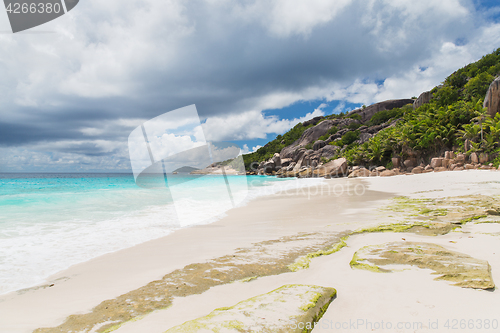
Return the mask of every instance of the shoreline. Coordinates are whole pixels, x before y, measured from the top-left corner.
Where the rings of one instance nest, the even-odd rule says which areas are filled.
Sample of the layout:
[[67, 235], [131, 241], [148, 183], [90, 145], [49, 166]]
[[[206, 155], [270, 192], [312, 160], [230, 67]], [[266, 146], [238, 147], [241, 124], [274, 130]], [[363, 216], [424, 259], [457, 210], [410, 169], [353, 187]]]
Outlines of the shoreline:
[[[87, 311], [104, 300], [111, 299], [161, 278], [165, 274], [195, 262], [201, 262], [233, 252], [238, 248], [247, 247], [256, 242], [277, 239], [284, 236], [292, 236], [301, 231], [310, 231], [312, 226], [305, 226], [299, 221], [294, 221], [297, 217], [310, 215], [297, 209], [286, 211], [291, 206], [295, 207], [301, 203], [305, 206], [309, 204], [308, 195], [300, 190], [292, 190], [291, 195], [285, 194], [259, 197], [246, 205], [227, 211], [227, 216], [213, 223], [178, 230], [170, 235], [115, 252], [107, 254], [73, 266], [66, 270], [51, 276], [46, 284], [55, 286], [42, 289], [33, 289], [20, 295], [15, 292], [0, 296], [0, 323], [7, 323], [19, 313], [15, 308], [22, 308], [38, 325], [32, 324], [31, 328], [55, 325], [65, 317], [76, 312]], [[67, 298], [78, 299], [78, 304], [71, 304], [55, 309], [41, 309], [37, 302], [43, 300], [56, 303]], [[333, 194], [329, 197], [325, 196], [319, 197], [325, 204], [335, 198]], [[340, 201], [330, 206], [340, 211], [344, 203]], [[342, 183], [361, 183], [360, 179], [354, 181], [345, 179]], [[325, 224], [318, 218], [318, 230]], [[366, 202], [365, 198], [359, 197], [359, 203]], [[18, 321], [26, 320], [25, 316]], [[14, 327], [8, 327], [14, 332]]]
[[[256, 243], [276, 240], [285, 237], [292, 237], [300, 232], [317, 233], [328, 231], [331, 235], [388, 221], [387, 214], [380, 214], [377, 209], [389, 203], [391, 198], [400, 195], [440, 197], [444, 195], [469, 195], [486, 190], [475, 183], [494, 180], [500, 181], [500, 177], [488, 171], [466, 171], [463, 176], [470, 185], [470, 191], [465, 190], [461, 183], [455, 180], [460, 173], [436, 173], [407, 177], [340, 179], [326, 180], [321, 188], [328, 187], [331, 195], [318, 193], [309, 196], [305, 193], [294, 195], [279, 194], [255, 199], [245, 206], [230, 210], [224, 218], [212, 224], [179, 230], [168, 236], [96, 258], [54, 275], [51, 279], [69, 278], [55, 281], [51, 288], [29, 290], [21, 295], [14, 293], [0, 296], [0, 328], [10, 332], [27, 332], [39, 327], [51, 327], [59, 325], [68, 315], [87, 312], [102, 301], [114, 298], [162, 278], [166, 274], [194, 263], [201, 263], [237, 252], [237, 249], [248, 248]], [[257, 285], [266, 281], [278, 280], [282, 277], [307, 275], [319, 260], [334, 260], [348, 251], [343, 250], [338, 254], [311, 259], [311, 268], [293, 273], [273, 274], [247, 282]], [[247, 285], [238, 283], [215, 286], [199, 295], [175, 297], [172, 309], [192, 298], [206, 299], [206, 295], [218, 290], [238, 288], [242, 295], [246, 293]], [[369, 189], [361, 196], [342, 195], [335, 197], [332, 191], [337, 184], [354, 186], [361, 184]], [[155, 312], [129, 326], [145, 325], [155, 317]], [[218, 302], [208, 301], [192, 314], [214, 306]], [[427, 192], [418, 194], [413, 192], [436, 190], [440, 183], [445, 185], [442, 191]], [[485, 189], [495, 194], [500, 194], [498, 188]], [[128, 324], [116, 331], [127, 332]], [[348, 247], [352, 245], [352, 240], [347, 240]], [[377, 238], [383, 234], [372, 234]], [[356, 236], [355, 241], [360, 238], [365, 236]], [[223, 299], [231, 299], [227, 294]], [[164, 332], [169, 327], [161, 327]], [[330, 306], [335, 308], [336, 301]], [[328, 317], [329, 311], [324, 315]]]
[[[52, 250], [58, 252], [64, 249], [62, 253], [66, 255], [68, 259], [56, 253], [54, 260], [47, 256], [41, 258], [40, 262], [46, 263], [44, 268], [39, 265], [31, 269], [32, 275], [37, 277], [37, 280], [31, 278], [25, 279], [20, 275], [14, 275], [19, 278], [17, 282], [11, 278], [1, 286], [0, 298], [12, 292], [21, 292], [46, 285], [50, 285], [51, 277], [74, 266], [101, 256], [112, 253], [163, 237], [182, 228], [188, 228], [193, 225], [171, 225], [169, 220], [175, 220], [175, 218], [164, 221], [160, 214], [164, 216], [175, 216], [175, 206], [171, 203], [163, 206], [153, 205], [153, 209], [147, 208], [131, 211], [124, 211], [120, 219], [111, 214], [106, 218], [98, 219], [97, 222], [89, 218], [89, 226], [81, 225], [77, 231], [84, 234], [84, 244], [91, 246], [86, 252], [81, 245], [79, 252], [71, 250], [71, 245], [68, 241], [63, 244], [68, 246]], [[269, 195], [283, 187], [298, 188], [308, 186], [311, 181], [277, 180], [273, 177], [257, 176], [257, 180], [250, 177], [249, 181], [255, 182], [249, 188], [247, 198], [237, 206], [243, 206], [259, 197]], [[124, 243], [119, 244], [115, 239], [111, 245], [100, 246], [100, 242], [105, 241], [104, 237], [94, 237], [91, 233], [99, 234], [100, 231], [108, 232], [110, 226], [99, 227], [98, 225], [94, 226], [93, 223], [101, 224], [105, 222], [117, 224], [120, 220], [125, 229], [142, 228], [142, 234], [138, 237], [126, 233], [119, 237]], [[210, 224], [224, 217], [227, 214], [223, 211], [218, 215], [211, 215], [203, 221], [199, 221], [199, 225]], [[44, 240], [49, 244], [57, 242], [59, 237], [62, 241], [65, 233], [60, 233], [55, 236]], [[153, 229], [156, 233], [150, 231], [144, 232], [143, 222], [147, 225], [153, 225]], [[39, 266], [45, 271], [41, 274], [36, 269]], [[21, 240], [16, 240], [13, 246], [20, 244]], [[20, 269], [27, 268], [27, 264], [20, 265]], [[262, 181], [269, 185], [261, 185]], [[70, 226], [73, 221], [67, 221]], [[29, 243], [29, 240], [24, 240], [24, 243]], [[57, 225], [54, 232], [58, 232]], [[72, 241], [77, 242], [78, 237]], [[19, 258], [21, 264], [23, 258]], [[7, 270], [1, 272], [7, 274]], [[23, 253], [22, 248], [19, 253]], [[112, 235], [111, 230], [108, 234]], [[317, 182], [322, 180], [313, 180]], [[13, 265], [14, 270], [17, 267]], [[144, 221], [140, 219], [144, 217]], [[164, 225], [163, 229], [160, 225]], [[265, 178], [272, 178], [263, 180]]]

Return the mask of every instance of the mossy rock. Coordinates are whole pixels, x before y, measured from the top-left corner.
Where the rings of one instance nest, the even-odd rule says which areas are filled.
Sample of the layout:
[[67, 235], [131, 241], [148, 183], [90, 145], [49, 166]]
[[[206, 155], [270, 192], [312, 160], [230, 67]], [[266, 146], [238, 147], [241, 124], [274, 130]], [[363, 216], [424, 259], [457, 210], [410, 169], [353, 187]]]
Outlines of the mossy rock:
[[397, 218], [403, 219], [409, 222], [404, 224], [413, 224], [414, 227], [407, 230], [391, 230], [394, 231], [403, 231], [432, 236], [436, 236], [445, 234], [467, 223], [500, 223], [499, 217], [500, 213], [499, 196], [473, 195], [442, 198], [436, 198], [432, 199], [428, 198], [415, 199], [406, 197], [399, 197], [393, 198], [392, 203], [382, 210], [394, 212]]
[[[290, 272], [289, 265], [293, 264], [299, 259], [312, 253], [311, 257], [327, 254], [336, 249], [332, 245], [341, 241], [341, 235], [327, 232], [325, 233], [303, 233], [260, 242], [248, 247], [237, 249], [234, 253], [212, 259], [206, 262], [194, 263], [166, 274], [163, 278], [148, 283], [148, 284], [112, 299], [105, 300], [86, 313], [73, 314], [67, 317], [65, 321], [56, 327], [38, 328], [33, 333], [95, 332], [100, 333], [112, 332], [132, 321], [140, 319], [156, 310], [161, 310], [171, 306], [174, 297], [184, 297], [195, 294], [200, 294], [212, 287], [238, 281], [249, 283], [256, 278]], [[303, 265], [309, 263], [304, 260]]]
[[291, 271], [295, 272], [300, 270], [309, 268], [309, 265], [312, 258], [328, 255], [335, 253], [339, 251], [344, 247], [347, 246], [346, 241], [349, 237], [349, 235], [344, 235], [346, 236], [341, 237], [338, 242], [334, 243], [331, 247], [327, 249], [323, 249], [315, 252], [309, 253], [307, 255], [297, 258], [293, 264], [287, 266]]
[[251, 332], [273, 333], [296, 332], [310, 332], [322, 316], [336, 295], [336, 289], [310, 285], [286, 285], [272, 291], [243, 301], [233, 306], [216, 309], [208, 315], [169, 329], [164, 333], [185, 333], [218, 332], [222, 333]]
[[404, 242], [394, 242], [377, 245], [363, 247], [355, 253], [350, 264], [352, 268], [356, 268], [368, 270], [375, 272], [393, 272], [389, 267], [383, 268], [383, 266], [396, 265], [407, 265], [416, 266], [423, 269], [431, 269], [438, 275], [437, 280], [446, 280], [454, 283], [454, 285], [466, 288], [485, 289], [493, 289], [495, 286], [491, 273], [491, 267], [487, 261], [474, 258], [462, 253], [451, 251], [441, 246], [430, 243]]

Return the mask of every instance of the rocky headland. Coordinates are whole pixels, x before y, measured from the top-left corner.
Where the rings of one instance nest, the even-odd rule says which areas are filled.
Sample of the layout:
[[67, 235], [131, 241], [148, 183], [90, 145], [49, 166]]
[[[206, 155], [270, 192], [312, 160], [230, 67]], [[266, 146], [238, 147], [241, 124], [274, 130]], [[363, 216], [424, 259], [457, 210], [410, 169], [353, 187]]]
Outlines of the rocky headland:
[[195, 170], [191, 171], [190, 174], [195, 175], [224, 175], [222, 174], [231, 175], [240, 175], [245, 174], [240, 170], [235, 169], [231, 166], [226, 166], [219, 163], [215, 163], [203, 169]]
[[387, 176], [445, 171], [456, 171], [474, 169], [497, 169], [500, 165], [499, 153], [500, 149], [500, 49], [475, 63], [468, 65], [449, 76], [443, 84], [421, 94], [418, 98], [390, 100], [357, 109], [345, 114], [317, 117], [297, 125], [287, 133], [281, 135], [252, 154], [244, 155], [247, 174], [272, 175], [280, 177], [350, 177]]

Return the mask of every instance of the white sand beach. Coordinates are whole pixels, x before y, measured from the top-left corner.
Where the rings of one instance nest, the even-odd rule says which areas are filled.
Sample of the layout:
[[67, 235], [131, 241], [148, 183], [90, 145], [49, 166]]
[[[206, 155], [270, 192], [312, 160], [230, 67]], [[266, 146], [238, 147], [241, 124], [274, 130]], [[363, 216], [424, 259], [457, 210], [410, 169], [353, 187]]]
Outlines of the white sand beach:
[[[338, 294], [312, 332], [432, 332], [452, 330], [456, 332], [474, 332], [499, 323], [500, 291], [460, 287], [447, 280], [433, 280], [438, 276], [430, 269], [398, 264], [386, 266], [397, 271], [382, 273], [350, 267], [354, 254], [362, 247], [393, 242], [432, 243], [489, 263], [493, 282], [500, 283], [500, 218], [489, 207], [500, 195], [500, 171], [470, 170], [387, 177], [347, 178], [326, 180], [318, 186], [259, 198], [242, 207], [229, 211], [226, 217], [212, 224], [179, 230], [168, 236], [100, 257], [72, 267], [51, 277], [45, 285], [0, 296], [0, 332], [16, 333], [33, 332], [74, 332], [100, 332], [111, 327], [118, 333], [159, 333], [190, 320], [205, 316], [217, 308], [229, 306], [288, 284], [304, 284], [335, 288]], [[314, 256], [307, 265], [295, 271], [286, 268], [306, 254], [330, 247], [345, 235], [346, 246], [331, 254]], [[372, 227], [404, 223], [410, 227], [401, 232], [374, 230], [348, 234]], [[182, 285], [187, 286], [176, 294], [157, 294], [157, 287], [149, 287], [151, 282], [160, 281], [171, 290]], [[220, 274], [227, 267], [228, 274], [203, 276], [193, 272], [207, 262]], [[106, 320], [107, 304], [115, 310]], [[434, 233], [437, 223], [447, 231]], [[166, 302], [155, 306], [155, 295]], [[134, 307], [146, 311], [123, 310]], [[75, 323], [66, 322], [71, 315]]]

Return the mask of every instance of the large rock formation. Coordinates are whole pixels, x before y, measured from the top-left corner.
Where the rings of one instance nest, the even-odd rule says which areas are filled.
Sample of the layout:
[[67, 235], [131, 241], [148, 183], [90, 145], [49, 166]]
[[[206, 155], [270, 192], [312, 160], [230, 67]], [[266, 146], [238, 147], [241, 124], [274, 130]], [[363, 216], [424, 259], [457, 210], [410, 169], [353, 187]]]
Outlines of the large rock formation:
[[315, 142], [313, 146], [313, 150], [316, 151], [322, 148], [326, 145], [326, 142], [322, 140], [319, 140]]
[[371, 175], [371, 171], [365, 168], [361, 168], [356, 170], [355, 170], [349, 174], [348, 178], [366, 177], [370, 177]]
[[396, 174], [396, 172], [392, 170], [386, 170], [380, 173], [381, 178], [382, 177], [386, 177], [395, 176]]
[[[350, 131], [349, 126], [356, 123], [360, 125], [360, 121], [351, 118], [331, 119], [322, 120], [325, 117], [316, 117], [303, 123], [303, 126], [307, 126], [314, 125], [314, 126], [305, 130], [299, 139], [281, 150], [280, 155], [281, 159], [290, 158], [297, 163], [301, 158], [296, 156], [299, 150], [309, 144], [314, 144], [313, 149], [318, 152], [328, 144], [328, 143], [340, 138], [345, 134]], [[410, 99], [402, 99], [398, 100], [390, 100], [374, 104], [362, 109], [353, 110], [349, 115], [358, 114], [361, 116], [361, 122], [367, 122], [376, 113], [385, 110], [389, 110], [409, 104], [414, 102]], [[358, 143], [363, 143], [370, 139], [372, 135], [389, 126], [393, 126], [394, 122], [372, 126], [364, 126], [360, 127], [360, 138]], [[324, 141], [318, 141], [318, 139], [326, 134], [334, 126], [338, 128], [337, 132]], [[319, 154], [317, 157], [320, 158]]]
[[430, 165], [434, 170], [434, 168], [441, 167], [442, 165], [442, 163], [444, 159], [439, 157], [435, 157], [437, 158], [432, 158], [431, 161]]
[[[346, 158], [341, 158], [325, 163], [324, 157], [337, 154], [340, 148], [336, 146], [328, 145], [316, 151], [299, 148], [294, 154], [299, 160], [293, 162], [291, 158], [286, 159], [286, 165], [282, 162], [282, 168], [276, 170], [277, 177], [323, 177], [327, 178], [348, 176], [349, 178], [383, 176], [385, 177], [408, 173], [413, 174], [428, 173], [426, 172], [457, 171], [473, 169], [495, 170], [496, 169], [492, 164], [486, 165], [491, 157], [486, 154], [477, 155], [476, 153], [471, 153], [469, 157], [462, 153], [456, 153], [452, 151], [448, 151], [444, 152], [444, 157], [436, 157], [431, 159], [430, 163], [426, 167], [422, 159], [420, 165], [417, 165], [417, 158], [411, 157], [403, 162], [399, 157], [395, 157], [392, 161], [394, 169], [388, 170], [383, 166], [379, 166], [373, 169], [368, 170], [363, 166], [353, 166], [351, 170], [348, 170]], [[275, 174], [269, 171], [273, 168], [266, 169], [263, 167], [269, 163], [273, 163], [272, 159], [261, 164], [259, 174]], [[469, 159], [469, 164], [464, 163]]]
[[369, 139], [373, 137], [373, 134], [371, 134], [367, 132], [362, 132], [361, 134], [360, 132], [360, 137], [357, 141], [358, 144], [362, 144], [368, 141], [369, 141]]
[[432, 98], [432, 94], [430, 91], [426, 91], [421, 94], [420, 95], [413, 103], [413, 108], [414, 110], [425, 104], [429, 103]]
[[328, 159], [332, 157], [337, 153], [339, 149], [337, 146], [327, 145], [317, 151], [321, 153], [321, 157]]
[[347, 160], [344, 158], [340, 158], [329, 162], [319, 167], [313, 171], [313, 176], [318, 177], [328, 177], [326, 178], [335, 177], [342, 177], [346, 175], [347, 169]]
[[282, 167], [281, 163], [281, 159], [279, 154], [277, 153], [275, 153], [272, 159], [273, 163], [274, 161], [274, 165], [277, 171], [279, 169]]
[[318, 117], [315, 117], [309, 120], [302, 123], [302, 125], [306, 127], [310, 125], [315, 125], [323, 119], [325, 117], [320, 116], [316, 116]]
[[352, 111], [347, 115], [359, 114], [363, 123], [368, 121], [376, 113], [385, 110], [390, 110], [395, 108], [399, 108], [405, 105], [415, 102], [411, 99], [399, 99], [397, 100], [389, 100], [373, 104], [367, 107], [358, 109]]
[[486, 95], [483, 106], [484, 107], [488, 109], [487, 113], [492, 117], [493, 117], [497, 114], [496, 113], [500, 112], [500, 77], [498, 77], [491, 83]]
[[287, 158], [292, 157], [293, 152], [295, 151], [297, 147], [302, 147], [317, 140], [322, 136], [327, 133], [327, 131], [337, 123], [335, 120], [324, 120], [318, 124], [304, 131], [304, 132], [300, 138], [289, 146], [282, 149], [280, 153], [281, 158]]
[[479, 159], [476, 153], [474, 152], [470, 154], [470, 158], [471, 162], [476, 164], [479, 163]]
[[[356, 131], [356, 143], [361, 145], [369, 140], [380, 131], [396, 125], [400, 119], [391, 119], [382, 124], [370, 126], [366, 121], [370, 120], [372, 116], [378, 112], [404, 106], [410, 103], [416, 108], [430, 101], [433, 95], [429, 92], [423, 92], [416, 101], [409, 99], [391, 100], [378, 103], [365, 108], [352, 111], [347, 117], [316, 117], [303, 123], [304, 126], [313, 126], [306, 129], [298, 139], [290, 145], [285, 147], [268, 160], [260, 163], [256, 170], [248, 171], [252, 174], [270, 174], [282, 177], [293, 177], [297, 176], [306, 177], [314, 176], [329, 177], [330, 171], [319, 171], [323, 168], [330, 168], [330, 165], [323, 165], [330, 159], [343, 152], [346, 148], [344, 140], [340, 140], [347, 132]], [[401, 153], [407, 157], [403, 162], [400, 157], [393, 157], [391, 167], [399, 169], [394, 174], [405, 173], [421, 173], [435, 171], [455, 170], [468, 169], [465, 165], [465, 155], [461, 154], [457, 156], [450, 151], [446, 152], [444, 157], [437, 157], [430, 161], [425, 160], [410, 148]], [[499, 105], [499, 98], [500, 78], [492, 82], [488, 96], [489, 100], [484, 104], [492, 106]], [[474, 168], [492, 168], [484, 165], [491, 157], [483, 155], [481, 159], [472, 153], [471, 160]], [[374, 174], [369, 170], [352, 172], [351, 177], [369, 176], [380, 175], [384, 171], [379, 171]], [[352, 114], [360, 115], [362, 120], [350, 118]], [[386, 172], [383, 176], [388, 176], [392, 173]], [[428, 169], [424, 167], [428, 164]]]

